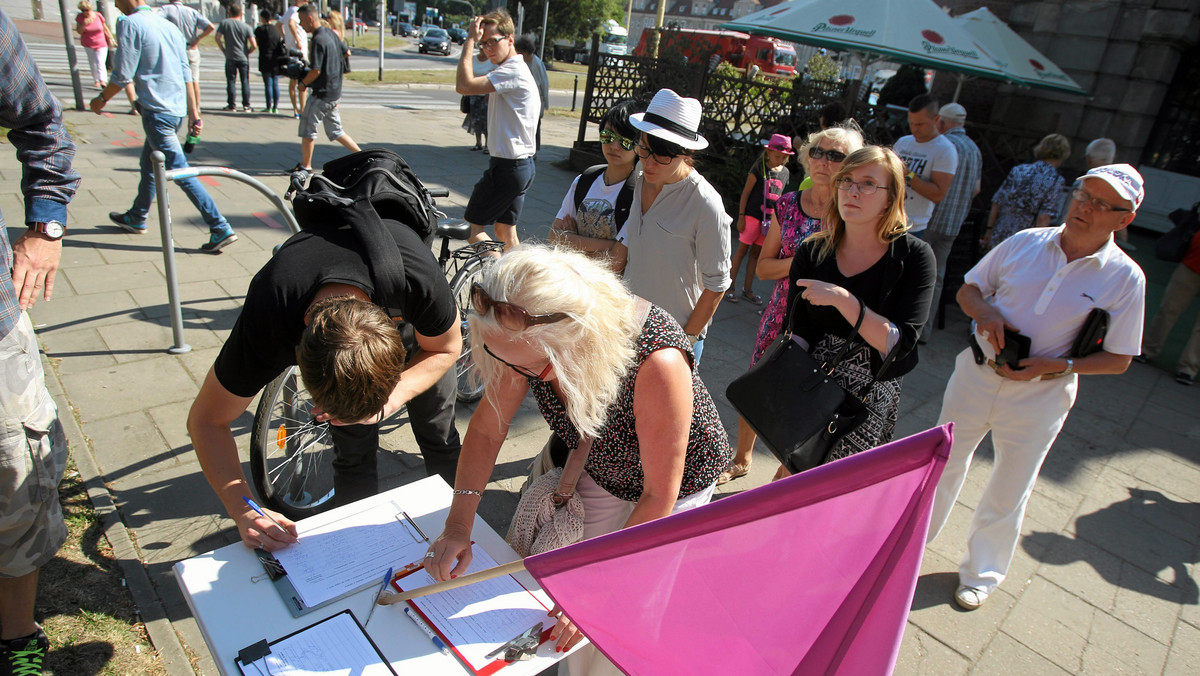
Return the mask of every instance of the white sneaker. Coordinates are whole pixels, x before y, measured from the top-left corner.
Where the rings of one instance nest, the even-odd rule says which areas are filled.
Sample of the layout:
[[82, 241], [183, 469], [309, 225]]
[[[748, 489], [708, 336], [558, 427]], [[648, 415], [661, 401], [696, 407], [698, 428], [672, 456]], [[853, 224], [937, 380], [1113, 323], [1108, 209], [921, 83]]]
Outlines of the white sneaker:
[[986, 591], [964, 585], [960, 585], [957, 589], [954, 596], [956, 603], [965, 610], [974, 610], [980, 607], [987, 599], [989, 595]]

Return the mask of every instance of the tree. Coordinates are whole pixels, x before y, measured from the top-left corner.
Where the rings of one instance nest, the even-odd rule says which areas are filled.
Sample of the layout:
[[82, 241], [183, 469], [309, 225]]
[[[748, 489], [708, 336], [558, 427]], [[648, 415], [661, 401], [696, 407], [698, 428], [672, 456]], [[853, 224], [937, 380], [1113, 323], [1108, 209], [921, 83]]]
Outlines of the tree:
[[821, 53], [814, 53], [807, 62], [806, 67], [807, 74], [814, 80], [827, 82], [831, 82], [837, 80], [840, 73], [840, 69], [836, 61]]
[[[623, 25], [625, 4], [622, 0], [549, 0], [547, 40], [557, 39], [576, 41], [587, 41], [605, 19], [614, 19]], [[525, 3], [525, 30], [540, 33], [542, 15], [546, 0]], [[515, 20], [517, 2], [510, 0], [509, 9]]]
[[914, 65], [905, 64], [901, 66], [893, 76], [882, 87], [878, 100], [879, 105], [891, 104], [906, 107], [911, 99], [918, 95], [926, 93], [925, 76], [924, 69]]

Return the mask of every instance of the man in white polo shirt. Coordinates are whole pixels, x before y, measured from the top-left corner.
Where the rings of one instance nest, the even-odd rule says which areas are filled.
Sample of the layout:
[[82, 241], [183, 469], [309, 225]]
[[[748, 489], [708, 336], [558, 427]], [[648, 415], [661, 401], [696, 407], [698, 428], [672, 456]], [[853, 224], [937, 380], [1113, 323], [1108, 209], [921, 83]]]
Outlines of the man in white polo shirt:
[[[535, 175], [533, 156], [536, 151], [536, 131], [541, 109], [541, 100], [537, 86], [529, 67], [515, 49], [513, 20], [506, 10], [501, 9], [472, 20], [456, 72], [456, 91], [462, 95], [488, 95], [487, 136], [489, 167], [474, 188], [464, 215], [471, 227], [471, 241], [486, 237], [484, 227], [494, 224], [496, 239], [505, 243], [505, 251], [519, 244], [517, 226], [525, 195]], [[496, 68], [482, 76], [474, 76], [472, 62], [476, 43]]]
[[[1063, 226], [1024, 229], [992, 250], [968, 273], [957, 300], [972, 320], [977, 347], [960, 353], [945, 392], [939, 423], [955, 422], [953, 448], [937, 489], [931, 517], [930, 542], [945, 524], [961, 488], [975, 449], [990, 430], [995, 451], [995, 468], [971, 519], [966, 553], [960, 565], [955, 601], [968, 611], [979, 607], [1004, 579], [1016, 547], [1025, 508], [1043, 462], [1075, 401], [1079, 374], [1122, 374], [1140, 349], [1146, 280], [1140, 267], [1114, 244], [1113, 233], [1130, 225], [1144, 197], [1143, 179], [1131, 165], [1117, 164], [1094, 168], [1080, 180]], [[1101, 349], [1085, 357], [1071, 358], [1072, 347], [1093, 308], [1108, 311], [1111, 321]], [[1029, 357], [1020, 360], [1015, 371], [1010, 365], [996, 366], [995, 357], [1006, 345], [1005, 329], [1014, 330], [1031, 339]]]
[[909, 221], [911, 233], [918, 236], [925, 230], [934, 210], [935, 205], [942, 202], [951, 186], [958, 164], [957, 150], [951, 142], [941, 135], [936, 124], [938, 113], [938, 101], [927, 93], [913, 98], [909, 104], [908, 122], [911, 134], [900, 138], [892, 148], [907, 166], [905, 211]]

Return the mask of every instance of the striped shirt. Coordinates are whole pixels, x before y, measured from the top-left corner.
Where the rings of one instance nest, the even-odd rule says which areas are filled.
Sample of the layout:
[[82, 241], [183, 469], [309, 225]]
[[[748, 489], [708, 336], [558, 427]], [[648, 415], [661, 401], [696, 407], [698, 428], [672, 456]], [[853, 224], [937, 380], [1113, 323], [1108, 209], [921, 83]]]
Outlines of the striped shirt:
[[936, 205], [927, 227], [929, 232], [948, 236], [957, 236], [968, 214], [973, 197], [974, 190], [981, 177], [981, 154], [977, 146], [966, 134], [962, 127], [953, 127], [942, 134], [955, 146], [958, 156], [958, 163], [953, 180], [943, 200]]
[[[17, 29], [5, 12], [0, 9], [0, 126], [9, 128], [8, 140], [12, 143], [22, 167], [21, 189], [25, 202], [25, 223], [56, 221], [66, 223], [67, 204], [75, 194], [80, 178], [72, 168], [75, 147], [62, 123], [62, 111], [59, 102], [50, 94]], [[0, 337], [7, 336], [16, 323], [21, 312], [11, 276], [13, 253], [7, 235], [0, 235], [0, 255], [5, 263], [0, 267]]]

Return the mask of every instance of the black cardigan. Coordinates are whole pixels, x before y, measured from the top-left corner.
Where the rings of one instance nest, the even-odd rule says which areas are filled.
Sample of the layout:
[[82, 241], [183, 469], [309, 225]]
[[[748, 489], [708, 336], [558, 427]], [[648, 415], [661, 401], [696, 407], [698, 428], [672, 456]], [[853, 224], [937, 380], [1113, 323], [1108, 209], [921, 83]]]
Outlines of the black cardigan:
[[[886, 373], [879, 374], [879, 380], [887, 380], [902, 376], [914, 369], [918, 362], [917, 339], [929, 315], [936, 275], [936, 261], [929, 245], [912, 235], [905, 234], [892, 242], [882, 259], [868, 270], [849, 278], [844, 277], [837, 268], [836, 254], [831, 255], [818, 265], [816, 261], [817, 244], [810, 239], [802, 243], [795, 253], [789, 275], [788, 312], [790, 317], [801, 290], [795, 285], [797, 279], [815, 279], [839, 285], [862, 300], [866, 307], [890, 320], [900, 331], [897, 353]], [[793, 331], [814, 347], [826, 333], [845, 338], [849, 336], [854, 326], [836, 308], [829, 306], [816, 307], [800, 298], [800, 306], [795, 308]], [[882, 364], [883, 355], [871, 347], [872, 369], [877, 371]], [[882, 283], [867, 283], [882, 276]], [[877, 266], [883, 266], [881, 274]]]

